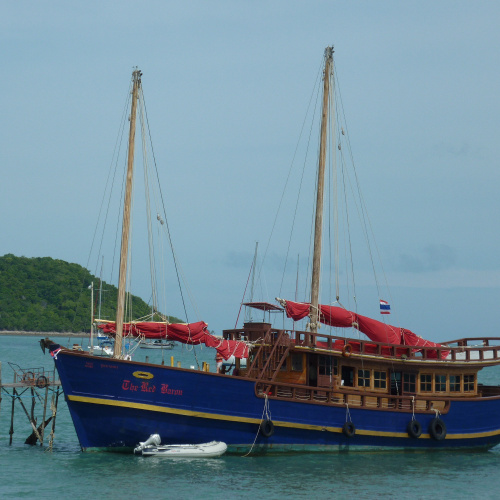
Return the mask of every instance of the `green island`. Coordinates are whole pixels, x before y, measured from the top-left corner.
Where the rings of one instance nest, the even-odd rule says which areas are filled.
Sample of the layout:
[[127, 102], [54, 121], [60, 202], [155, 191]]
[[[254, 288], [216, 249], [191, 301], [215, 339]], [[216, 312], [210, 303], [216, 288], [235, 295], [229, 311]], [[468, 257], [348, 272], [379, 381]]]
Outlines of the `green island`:
[[[7, 254], [0, 258], [0, 331], [53, 332], [90, 332], [91, 298], [91, 283], [94, 282], [94, 306], [97, 317], [100, 284], [104, 291], [101, 301], [101, 319], [114, 319], [116, 314], [117, 288], [92, 275], [87, 269], [77, 264], [47, 257], [26, 258]], [[151, 314], [151, 307], [139, 297], [131, 295], [129, 300], [134, 318], [140, 318]], [[170, 323], [184, 322], [173, 316], [167, 316]]]

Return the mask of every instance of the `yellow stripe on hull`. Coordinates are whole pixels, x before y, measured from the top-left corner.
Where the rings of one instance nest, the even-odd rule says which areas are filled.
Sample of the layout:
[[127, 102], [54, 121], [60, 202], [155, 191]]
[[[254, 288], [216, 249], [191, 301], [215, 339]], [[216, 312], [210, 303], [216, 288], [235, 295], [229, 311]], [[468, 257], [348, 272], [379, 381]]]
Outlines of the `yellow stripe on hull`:
[[[98, 398], [71, 395], [66, 399], [76, 402], [119, 407], [129, 408], [148, 411], [181, 415], [191, 417], [255, 424], [259, 425], [262, 419], [256, 418], [240, 417], [211, 413], [201, 412], [183, 409], [171, 408], [156, 405]], [[282, 427], [327, 432], [341, 433], [343, 428], [339, 427], [325, 426], [272, 420], [275, 427]], [[500, 429], [491, 431], [465, 434], [446, 434], [446, 440], [469, 439], [473, 439], [500, 435]], [[356, 435], [384, 437], [410, 438], [406, 432], [393, 432], [356, 429]], [[422, 434], [420, 438], [430, 438], [430, 434]]]

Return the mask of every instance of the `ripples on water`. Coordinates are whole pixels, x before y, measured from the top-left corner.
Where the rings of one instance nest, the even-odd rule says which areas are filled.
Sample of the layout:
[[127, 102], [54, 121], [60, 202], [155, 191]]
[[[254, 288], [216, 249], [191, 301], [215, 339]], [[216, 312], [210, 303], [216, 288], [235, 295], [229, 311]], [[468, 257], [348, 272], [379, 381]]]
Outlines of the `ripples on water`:
[[[292, 498], [353, 498], [360, 499], [383, 498], [500, 498], [500, 446], [488, 452], [395, 452], [300, 454], [250, 457], [226, 456], [219, 459], [167, 459], [155, 457], [148, 458], [107, 453], [81, 453], [66, 404], [60, 399], [53, 453], [49, 453], [39, 446], [31, 447], [23, 444], [30, 431], [28, 421], [18, 404], [15, 410], [15, 430], [13, 446], [9, 446], [10, 400], [4, 393], [0, 411], [0, 498], [91, 498], [130, 499], [134, 498], [177, 499], [197, 498], [210, 499], [255, 498], [275, 499]], [[4, 382], [11, 382], [12, 372], [6, 361], [13, 361], [24, 367], [43, 366], [53, 368], [50, 356], [42, 354], [35, 337], [0, 337], [0, 358]], [[195, 363], [191, 353], [176, 347], [166, 358], [172, 354], [186, 366]], [[500, 384], [500, 369], [495, 368], [482, 381]], [[212, 361], [212, 353], [206, 349], [198, 355], [198, 361]], [[161, 357], [161, 353], [142, 350], [138, 359], [146, 355]]]

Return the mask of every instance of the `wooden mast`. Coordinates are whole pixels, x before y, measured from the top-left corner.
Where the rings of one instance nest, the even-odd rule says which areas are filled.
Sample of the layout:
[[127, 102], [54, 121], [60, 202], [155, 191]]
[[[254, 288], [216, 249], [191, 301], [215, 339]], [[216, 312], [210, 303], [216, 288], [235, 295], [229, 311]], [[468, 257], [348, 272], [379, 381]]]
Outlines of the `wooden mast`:
[[327, 47], [325, 50], [325, 64], [323, 86], [323, 102], [321, 124], [320, 147], [317, 187], [317, 195], [315, 219], [314, 246], [311, 289], [311, 305], [309, 329], [313, 333], [317, 333], [319, 322], [319, 312], [318, 308], [321, 262], [322, 231], [323, 217], [324, 183], [328, 118], [331, 67], [333, 59], [333, 47]]
[[125, 306], [126, 281], [129, 243], [131, 201], [133, 174], [134, 156], [136, 112], [142, 73], [136, 69], [132, 75], [133, 84], [130, 121], [127, 174], [122, 229], [122, 233], [119, 274], [118, 293], [116, 319], [116, 334], [114, 348], [114, 358], [122, 358], [122, 348], [123, 326]]

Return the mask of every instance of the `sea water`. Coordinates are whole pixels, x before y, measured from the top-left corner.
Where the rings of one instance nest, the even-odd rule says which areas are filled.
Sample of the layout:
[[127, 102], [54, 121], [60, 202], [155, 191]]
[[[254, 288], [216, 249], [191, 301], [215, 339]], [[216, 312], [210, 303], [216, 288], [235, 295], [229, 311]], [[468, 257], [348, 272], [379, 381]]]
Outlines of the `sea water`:
[[[394, 452], [351, 452], [316, 454], [290, 454], [246, 457], [227, 455], [217, 459], [171, 459], [107, 453], [82, 453], [63, 397], [59, 400], [53, 452], [46, 451], [46, 447], [25, 445], [24, 441], [32, 430], [20, 405], [16, 401], [13, 442], [9, 447], [11, 397], [3, 392], [0, 410], [0, 498], [39, 498], [180, 499], [201, 498], [205, 499], [260, 498], [270, 499], [293, 498], [399, 498], [500, 498], [500, 447], [484, 452], [446, 451]], [[53, 362], [49, 354], [43, 355], [36, 337], [24, 336], [0, 336], [0, 357], [3, 383], [12, 382], [13, 372], [7, 361], [16, 363], [23, 368], [43, 367], [53, 370]], [[138, 350], [133, 359], [161, 361], [162, 354], [167, 365], [172, 355], [184, 367], [196, 366], [204, 361], [214, 364], [213, 350], [176, 346], [172, 351]], [[500, 384], [500, 368], [485, 370], [482, 382]], [[59, 342], [67, 346], [77, 342], [88, 347], [88, 339], [60, 338]], [[29, 412], [31, 401], [28, 393], [23, 401]], [[42, 406], [37, 402], [38, 415]]]

